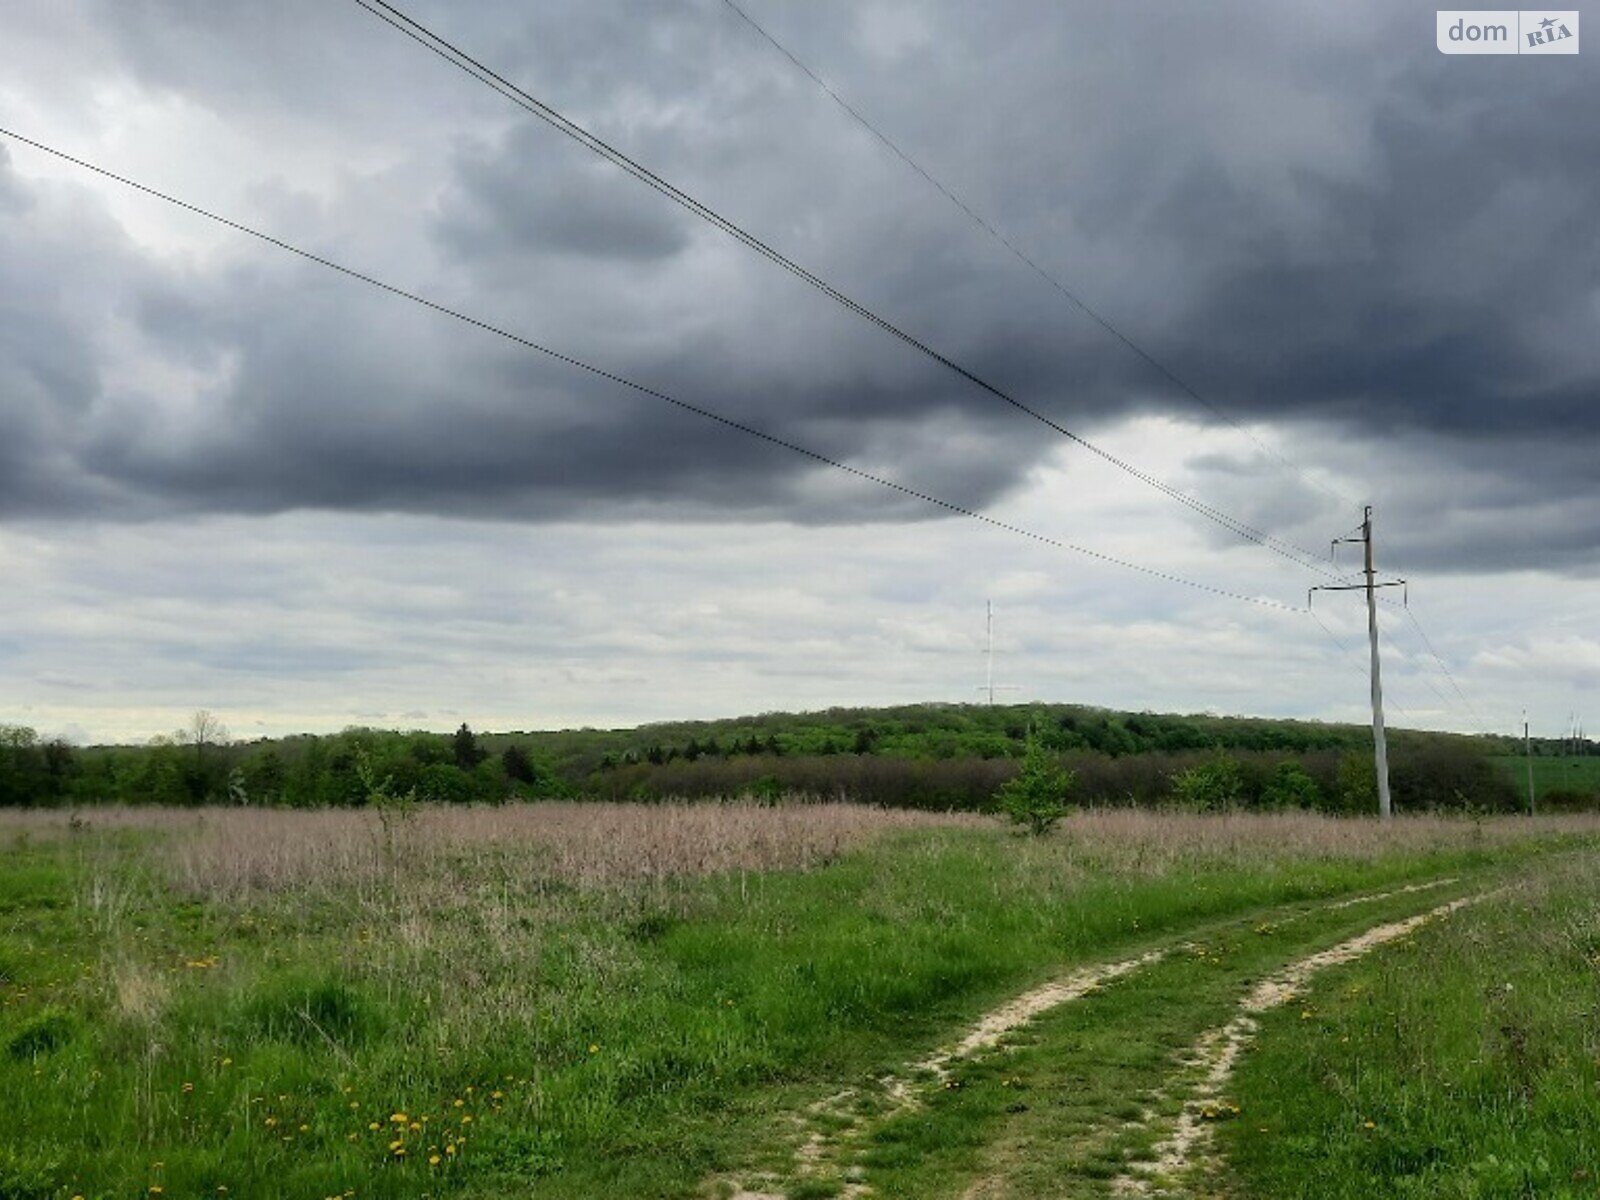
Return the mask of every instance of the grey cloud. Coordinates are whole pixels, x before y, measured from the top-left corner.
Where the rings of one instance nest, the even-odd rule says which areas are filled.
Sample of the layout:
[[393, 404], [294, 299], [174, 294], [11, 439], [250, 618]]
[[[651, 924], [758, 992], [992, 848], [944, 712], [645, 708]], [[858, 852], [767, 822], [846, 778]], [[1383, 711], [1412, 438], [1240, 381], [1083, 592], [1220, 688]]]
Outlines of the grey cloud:
[[[1018, 2], [918, 10], [925, 33], [896, 50], [872, 33], [887, 11], [843, 4], [753, 10], [890, 132], [1111, 318], [1233, 414], [1355, 441], [1390, 436], [1505, 502], [1485, 508], [1453, 496], [1474, 536], [1449, 544], [1475, 562], [1579, 568], [1600, 544], [1600, 518], [1557, 505], [1594, 487], [1600, 466], [1568, 445], [1600, 397], [1593, 215], [1600, 207], [1600, 126], [1571, 117], [1594, 107], [1596, 84], [1566, 63], [1444, 59], [1416, 5], [1123, 5], [1115, 13]], [[10, 296], [94, 252], [121, 307], [19, 307], [4, 360], [8, 425], [0, 510], [142, 516], [178, 511], [393, 510], [527, 520], [624, 518], [642, 511], [824, 522], [919, 518], [924, 507], [819, 475], [816, 466], [340, 282], [251, 252], [182, 267], [106, 240], [77, 250], [58, 244], [7, 270]], [[346, 232], [370, 262], [468, 309], [673, 394], [973, 507], [1007, 496], [1055, 444], [1042, 430], [852, 318], [353, 9], [306, 6], [250, 16], [152, 3], [89, 7], [106, 19], [100, 55], [146, 86], [263, 129], [316, 128], [323, 142], [386, 150], [412, 191], [387, 196], [352, 166], [308, 237], [338, 255]], [[420, 15], [867, 303], [1074, 429], [1091, 433], [1135, 412], [1197, 413], [1192, 403], [986, 240], [717, 5], [573, 4], [552, 8], [423, 6]], [[1319, 505], [1252, 464], [1230, 484], [1219, 464], [1198, 463], [1193, 474], [1263, 520], [1315, 528]], [[189, 374], [191, 396], [103, 370], [106, 331], [130, 321], [152, 361]], [[0, 165], [0, 215], [21, 230], [60, 194], [36, 195]], [[275, 144], [263, 178], [292, 178], [293, 155]]]
[[530, 139], [524, 126], [501, 146], [464, 149], [458, 154], [454, 170], [458, 191], [447, 203], [438, 223], [438, 238], [445, 247], [466, 258], [501, 258], [511, 248], [524, 263], [529, 255], [551, 253], [598, 259], [655, 260], [672, 256], [689, 245], [689, 216], [629, 182], [622, 187], [613, 167], [569, 165], [565, 175], [546, 164], [552, 149], [547, 139]]

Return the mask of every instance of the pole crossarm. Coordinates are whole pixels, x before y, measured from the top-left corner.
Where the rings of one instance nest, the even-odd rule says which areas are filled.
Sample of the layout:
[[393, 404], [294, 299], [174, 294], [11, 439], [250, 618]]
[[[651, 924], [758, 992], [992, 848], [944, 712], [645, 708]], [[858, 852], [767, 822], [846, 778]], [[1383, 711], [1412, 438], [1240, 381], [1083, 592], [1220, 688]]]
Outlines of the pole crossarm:
[[[1319, 585], [1309, 588], [1307, 604], [1308, 610], [1312, 605], [1312, 596], [1317, 591], [1368, 591], [1370, 586], [1366, 583], [1343, 585]], [[1404, 579], [1371, 583], [1370, 588], [1378, 589], [1396, 587], [1400, 587], [1407, 590], [1403, 595], [1408, 602], [1408, 581]], [[1384, 602], [1389, 605], [1393, 602]]]
[[1362, 522], [1355, 533], [1331, 540], [1330, 555], [1337, 562], [1337, 546], [1346, 543], [1361, 543], [1363, 547], [1363, 582], [1356, 584], [1334, 584], [1313, 586], [1307, 592], [1307, 610], [1312, 612], [1312, 599], [1316, 591], [1364, 591], [1366, 598], [1370, 654], [1370, 689], [1373, 719], [1375, 780], [1380, 819], [1389, 820], [1392, 811], [1381, 681], [1377, 608], [1377, 591], [1389, 587], [1408, 587], [1405, 579], [1378, 581], [1374, 560], [1373, 510], [1369, 504], [1364, 509]]

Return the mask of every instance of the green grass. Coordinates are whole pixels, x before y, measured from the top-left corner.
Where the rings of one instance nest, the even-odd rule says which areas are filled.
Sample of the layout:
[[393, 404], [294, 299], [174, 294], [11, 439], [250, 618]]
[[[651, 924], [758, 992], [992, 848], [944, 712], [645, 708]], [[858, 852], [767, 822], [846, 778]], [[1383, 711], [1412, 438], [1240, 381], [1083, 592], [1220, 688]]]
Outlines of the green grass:
[[[1537, 798], [1558, 790], [1585, 793], [1600, 803], [1600, 756], [1551, 756], [1532, 758], [1536, 804]], [[1527, 765], [1530, 760], [1520, 756], [1496, 757], [1496, 762], [1512, 781], [1525, 802], [1527, 792]]]
[[1600, 1186], [1600, 891], [1594, 882], [1598, 856], [1590, 855], [1420, 932], [1372, 959], [1330, 974], [1312, 990], [1318, 1018], [1308, 1024], [1283, 1011], [1265, 1020], [1258, 1052], [1246, 1061], [1237, 1080], [1248, 1113], [1224, 1137], [1240, 1195], [1285, 1200], [1308, 1198], [1426, 1197], [1430, 1200], [1592, 1197]]
[[[188, 834], [86, 830], [47, 840], [18, 834], [0, 854], [0, 1196], [15, 1200], [146, 1195], [264, 1197], [688, 1196], [709, 1176], [777, 1152], [773, 1131], [810, 1099], [893, 1068], [995, 1003], [1071, 964], [1122, 953], [1209, 923], [1247, 920], [1262, 909], [1530, 857], [1530, 850], [1459, 827], [1427, 846], [1362, 857], [1338, 846], [1345, 827], [1329, 822], [1326, 843], [1284, 849], [1268, 821], [1243, 840], [1173, 847], [1154, 834], [1125, 848], [1077, 834], [1028, 841], [997, 829], [928, 830], [885, 837], [814, 870], [578, 883], [524, 844], [444, 852], [384, 875], [235, 890], [196, 890], [180, 868]], [[1161, 1019], [1160, 1005], [1184, 997], [1216, 1005], [1258, 958], [1291, 946], [1237, 931], [1229, 966], [1179, 960], [1128, 986], [1147, 989], [1150, 1008], [1118, 1001], [1124, 1037], [1079, 1029], [1115, 1058], [1085, 1104], [1100, 1108], [1123, 1091], [1114, 1069], [1147, 1070], [1203, 1007]], [[912, 1170], [965, 1122], [922, 1138], [910, 1129], [883, 1140], [877, 1165], [888, 1180], [897, 1146]], [[1309, 917], [1295, 938], [1331, 931]]]
[[875, 1193], [887, 1198], [960, 1197], [979, 1179], [997, 1196], [1081, 1198], [1111, 1195], [1112, 1181], [1151, 1155], [1181, 1105], [1182, 1091], [1173, 1087], [1176, 1060], [1204, 1034], [1228, 1022], [1249, 982], [1285, 962], [1348, 937], [1377, 923], [1441, 901], [1471, 883], [1465, 879], [1454, 887], [1342, 909], [1311, 905], [1278, 910], [1272, 923], [1253, 917], [1216, 923], [1192, 933], [1200, 942], [1040, 1018], [1003, 1051], [963, 1064], [947, 1084], [931, 1093], [927, 1103], [873, 1128], [856, 1157]]

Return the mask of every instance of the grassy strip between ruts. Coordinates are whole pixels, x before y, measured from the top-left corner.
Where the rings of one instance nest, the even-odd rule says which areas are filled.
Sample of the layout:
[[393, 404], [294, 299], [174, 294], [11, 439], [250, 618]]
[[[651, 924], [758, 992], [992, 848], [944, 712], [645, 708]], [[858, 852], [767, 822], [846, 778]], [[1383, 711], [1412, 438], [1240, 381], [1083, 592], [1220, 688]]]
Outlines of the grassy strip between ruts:
[[1192, 941], [1143, 969], [1040, 1018], [1000, 1051], [961, 1065], [917, 1107], [869, 1131], [856, 1147], [855, 1171], [802, 1181], [790, 1195], [831, 1195], [851, 1179], [862, 1180], [883, 1197], [1078, 1198], [1111, 1195], [1113, 1180], [1138, 1162], [1148, 1162], [1187, 1094], [1187, 1072], [1177, 1060], [1205, 1031], [1229, 1020], [1249, 982], [1293, 959], [1482, 883], [1481, 877], [1418, 893], [1397, 893], [1359, 905], [1297, 905], [1192, 931]]
[[1247, 1111], [1221, 1132], [1235, 1194], [1273, 1200], [1391, 1197], [1437, 1200], [1589, 1197], [1600, 1192], [1600, 853], [1574, 857], [1361, 962], [1330, 972], [1306, 993], [1313, 1018], [1300, 1021], [1298, 1011], [1270, 1014], [1263, 1020], [1258, 1050], [1245, 1059], [1236, 1080]]
[[8, 1129], [0, 1148], [0, 1194], [17, 1199], [130, 1196], [662, 1196], [688, 1193], [703, 1177], [740, 1161], [780, 1115], [835, 1081], [873, 1077], [988, 1005], [1053, 971], [1226, 915], [1535, 853], [1502, 837], [1477, 849], [1475, 830], [1409, 841], [1407, 851], [1371, 858], [1341, 851], [1339, 841], [1368, 835], [1336, 824], [1285, 849], [1290, 824], [1260, 821], [1211, 844], [1219, 823], [1176, 822], [1096, 843], [1091, 826], [1037, 843], [981, 828], [894, 832], [816, 869], [582, 884], [527, 866], [539, 849], [523, 843], [479, 847], [472, 855], [393, 856], [393, 872], [351, 880], [295, 878], [296, 890], [197, 892], [178, 887], [168, 864], [185, 835], [90, 831], [51, 841], [13, 840], [0, 875], [0, 1092]]

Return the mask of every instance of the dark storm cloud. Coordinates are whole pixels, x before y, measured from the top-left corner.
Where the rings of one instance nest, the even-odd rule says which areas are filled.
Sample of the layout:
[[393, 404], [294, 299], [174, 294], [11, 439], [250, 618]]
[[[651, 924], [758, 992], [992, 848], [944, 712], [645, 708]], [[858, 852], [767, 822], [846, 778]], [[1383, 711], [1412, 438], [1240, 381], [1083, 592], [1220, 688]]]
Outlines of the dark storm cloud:
[[[692, 217], [636, 187], [616, 188], [610, 166], [577, 167], [565, 176], [547, 170], [543, 160], [551, 148], [546, 140], [517, 136], [502, 146], [461, 151], [453, 165], [460, 187], [438, 224], [438, 239], [464, 259], [500, 258], [511, 248], [521, 260], [540, 253], [607, 259], [651, 260], [669, 257], [688, 245]], [[524, 125], [519, 134], [536, 132]]]
[[[1187, 345], [1180, 357], [1201, 365], [1218, 364], [1233, 396], [1261, 412], [1327, 411], [1387, 428], [1442, 429], [1491, 437], [1538, 424], [1567, 429], [1600, 399], [1600, 354], [1596, 350], [1595, 212], [1600, 210], [1600, 132], [1592, 123], [1551, 120], [1575, 100], [1572, 82], [1550, 74], [1505, 84], [1490, 102], [1484, 81], [1432, 71], [1373, 114], [1374, 170], [1367, 181], [1326, 185], [1326, 198], [1337, 210], [1317, 251], [1296, 261], [1274, 252], [1268, 220], [1241, 194], [1202, 195], [1214, 227], [1237, 236], [1239, 269], [1199, 294], [1181, 330]], [[1237, 228], [1255, 218], [1258, 229]]]
[[79, 439], [101, 387], [99, 364], [102, 350], [93, 332], [106, 313], [107, 285], [115, 285], [116, 273], [96, 269], [79, 260], [73, 251], [86, 247], [101, 249], [119, 244], [115, 232], [99, 214], [65, 199], [66, 213], [47, 211], [47, 203], [32, 196], [15, 177], [7, 148], [0, 145], [0, 432], [0, 512], [30, 511], [72, 515], [113, 500], [113, 489], [84, 476], [78, 459]]
[[[1445, 479], [1463, 469], [1505, 503], [1463, 517], [1474, 562], [1577, 566], [1600, 548], [1600, 518], [1559, 506], [1596, 484], [1600, 466], [1568, 445], [1600, 396], [1593, 214], [1600, 209], [1600, 125], [1580, 119], [1597, 100], [1580, 60], [1444, 59], [1431, 44], [1431, 10], [1383, 4], [1064, 7], [1029, 3], [896, 9], [838, 3], [752, 10], [939, 175], [1108, 316], [1233, 414], [1347, 437], [1400, 436]], [[921, 506], [819, 475], [816, 466], [381, 297], [256, 253], [211, 267], [176, 267], [107, 236], [54, 254], [69, 265], [93, 248], [118, 292], [109, 306], [17, 301], [58, 270], [47, 249], [0, 262], [7, 286], [2, 510], [145, 515], [171, 511], [405, 510], [537, 520], [643, 511], [829, 520], [920, 517]], [[1021, 417], [870, 328], [349, 6], [218, 12], [152, 1], [95, 8], [101, 68], [271, 134], [262, 184], [294, 178], [282, 130], [386, 158], [381, 170], [344, 169], [301, 214], [315, 245], [670, 393], [976, 507], [1013, 489], [1057, 442]], [[571, 4], [554, 8], [423, 6], [418, 14], [847, 291], [1023, 399], [1086, 433], [1136, 412], [1206, 415], [937, 197], [718, 5]], [[47, 203], [0, 164], [0, 237], [24, 239]], [[106, 329], [130, 331], [160, 371], [106, 371]], [[1196, 479], [1222, 479], [1221, 465], [1200, 463]], [[1524, 453], [1495, 452], [1513, 434]]]
[[[228, 366], [190, 403], [153, 413], [141, 393], [109, 398], [81, 459], [97, 477], [116, 481], [163, 512], [198, 508], [265, 513], [296, 507], [423, 512], [539, 520], [605, 512], [766, 517], [787, 515], [804, 520], [925, 516], [927, 505], [824, 470], [808, 460], [524, 349], [376, 298], [353, 295], [342, 281], [308, 281], [293, 270], [286, 277], [251, 276], [252, 298], [196, 310], [164, 290], [147, 293], [138, 309], [146, 334], [177, 339], [186, 361], [215, 366], [224, 347]], [[721, 412], [763, 411], [762, 425], [779, 435], [893, 477], [940, 478], [941, 493], [972, 504], [1012, 483], [1008, 459], [982, 452], [994, 435], [929, 400], [948, 385], [934, 376], [915, 414], [928, 431], [909, 426], [901, 391], [870, 380], [842, 383], [833, 404], [807, 407], [805, 389], [775, 380], [757, 397], [742, 374], [718, 378], [724, 359], [709, 345], [679, 361], [666, 354], [638, 362], [636, 373]], [[323, 334], [334, 325], [342, 331], [336, 347]]]

